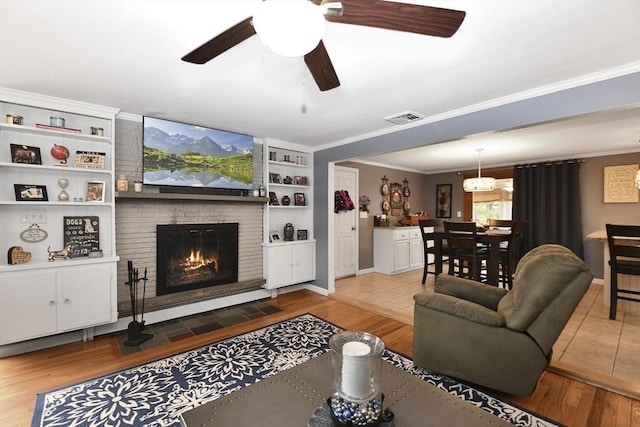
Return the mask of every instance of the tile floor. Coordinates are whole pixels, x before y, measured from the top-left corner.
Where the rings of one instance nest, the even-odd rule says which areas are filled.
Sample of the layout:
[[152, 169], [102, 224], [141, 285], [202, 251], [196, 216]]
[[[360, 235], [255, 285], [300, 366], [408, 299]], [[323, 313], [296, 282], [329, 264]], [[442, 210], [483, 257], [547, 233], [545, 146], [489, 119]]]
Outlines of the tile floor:
[[[587, 370], [640, 384], [640, 312], [634, 307], [630, 310], [625, 310], [624, 306], [627, 302], [619, 303], [617, 320], [613, 321], [608, 318], [608, 308], [602, 302], [602, 284], [592, 284], [554, 346], [554, 359]], [[374, 273], [335, 280], [335, 292], [331, 297], [354, 305], [372, 310], [408, 324], [413, 324], [413, 295], [424, 290], [433, 292], [434, 276], [429, 273], [426, 285], [421, 285], [422, 269], [393, 276]]]
[[123, 345], [128, 338], [127, 332], [119, 333], [118, 338], [122, 354], [129, 354], [161, 345], [209, 332], [281, 311], [282, 310], [269, 304], [265, 301], [256, 301], [250, 303], [214, 310], [194, 315], [150, 325], [144, 329], [143, 333], [152, 334], [152, 338], [137, 346]]

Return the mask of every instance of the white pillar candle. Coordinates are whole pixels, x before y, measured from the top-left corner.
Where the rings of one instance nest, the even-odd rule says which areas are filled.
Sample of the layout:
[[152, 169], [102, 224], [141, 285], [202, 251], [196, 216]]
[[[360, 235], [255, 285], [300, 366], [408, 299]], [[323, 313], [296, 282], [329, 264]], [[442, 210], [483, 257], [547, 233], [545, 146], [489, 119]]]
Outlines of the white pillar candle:
[[367, 344], [356, 341], [351, 341], [344, 344], [342, 348], [343, 361], [342, 364], [342, 390], [346, 396], [357, 399], [364, 399], [368, 397], [370, 393], [370, 367], [369, 360], [370, 348]]

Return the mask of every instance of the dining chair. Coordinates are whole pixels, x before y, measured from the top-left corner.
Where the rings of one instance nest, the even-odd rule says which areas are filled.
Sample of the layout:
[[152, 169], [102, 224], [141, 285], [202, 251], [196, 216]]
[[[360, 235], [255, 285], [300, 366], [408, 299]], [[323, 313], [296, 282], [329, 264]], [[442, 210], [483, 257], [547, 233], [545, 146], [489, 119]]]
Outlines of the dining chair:
[[623, 289], [618, 286], [618, 275], [621, 274], [640, 276], [640, 226], [632, 225], [620, 225], [606, 224], [607, 238], [610, 255], [610, 310], [609, 319], [615, 320], [617, 312], [617, 299], [635, 302], [640, 302], [640, 290]]
[[[513, 223], [510, 229], [511, 235], [505, 246], [501, 246], [500, 253], [500, 284], [506, 289], [511, 289], [513, 284], [513, 275], [520, 257], [520, 250], [524, 236], [526, 232], [528, 221], [509, 221]], [[506, 228], [506, 226], [497, 226], [500, 228]]]
[[448, 274], [461, 277], [466, 277], [478, 281], [482, 281], [482, 270], [483, 264], [489, 263], [490, 251], [485, 247], [478, 245], [477, 227], [475, 222], [454, 222], [444, 221], [444, 226], [448, 247], [448, 251], [449, 265]]
[[436, 255], [436, 250], [435, 241], [427, 234], [432, 232], [437, 228], [443, 228], [443, 220], [433, 219], [426, 219], [424, 220], [419, 220], [418, 222], [423, 241], [424, 251], [424, 264], [422, 280], [422, 284], [425, 284], [426, 280], [427, 274], [432, 274], [437, 275], [436, 271], [429, 271], [428, 268], [430, 264], [429, 255], [433, 255], [434, 259], [433, 263], [440, 262], [445, 263], [448, 259], [448, 248], [447, 241], [443, 238], [442, 243], [441, 260], [439, 261]]

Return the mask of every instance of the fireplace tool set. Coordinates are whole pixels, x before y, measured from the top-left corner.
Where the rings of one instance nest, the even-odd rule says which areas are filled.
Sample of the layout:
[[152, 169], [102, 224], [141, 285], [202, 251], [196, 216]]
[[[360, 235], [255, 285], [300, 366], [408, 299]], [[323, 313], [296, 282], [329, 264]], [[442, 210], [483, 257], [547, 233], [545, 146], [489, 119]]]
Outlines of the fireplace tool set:
[[[133, 320], [128, 324], [128, 338], [124, 343], [124, 345], [131, 346], [137, 346], [151, 338], [154, 335], [150, 334], [142, 333], [144, 326], [144, 308], [147, 277], [147, 269], [145, 266], [144, 277], [139, 277], [139, 273], [137, 268], [134, 269], [132, 261], [128, 261], [128, 281], [124, 283], [130, 287], [130, 294]], [[141, 281], [143, 282], [141, 304], [140, 311], [138, 311], [138, 305], [139, 301], [138, 296], [138, 285]]]

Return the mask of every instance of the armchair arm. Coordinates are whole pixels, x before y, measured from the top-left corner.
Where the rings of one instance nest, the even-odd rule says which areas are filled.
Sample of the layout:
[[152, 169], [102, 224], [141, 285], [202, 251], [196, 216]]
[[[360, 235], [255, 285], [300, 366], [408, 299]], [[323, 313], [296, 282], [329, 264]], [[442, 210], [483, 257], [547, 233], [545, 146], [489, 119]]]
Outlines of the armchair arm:
[[497, 327], [501, 327], [505, 325], [505, 320], [502, 315], [491, 309], [478, 304], [448, 295], [428, 292], [422, 292], [414, 295], [415, 307], [416, 310], [422, 308], [429, 309], [452, 315], [461, 318], [477, 323], [489, 326]]
[[498, 303], [508, 291], [504, 289], [467, 279], [440, 273], [436, 278], [435, 292], [449, 295], [479, 304], [496, 312]]

